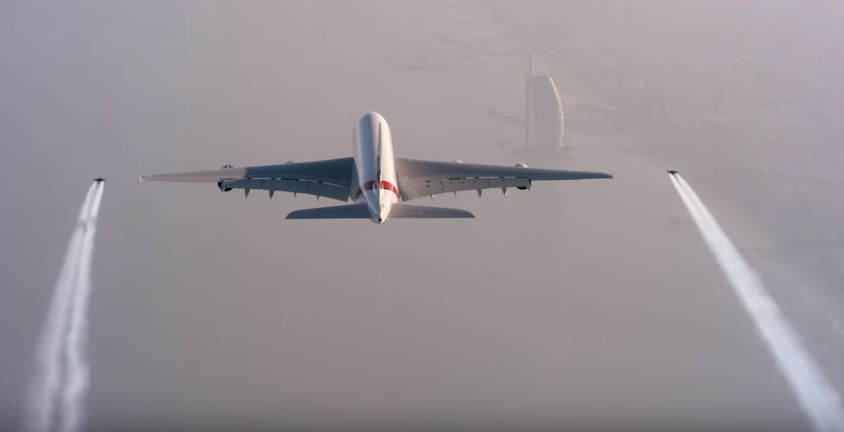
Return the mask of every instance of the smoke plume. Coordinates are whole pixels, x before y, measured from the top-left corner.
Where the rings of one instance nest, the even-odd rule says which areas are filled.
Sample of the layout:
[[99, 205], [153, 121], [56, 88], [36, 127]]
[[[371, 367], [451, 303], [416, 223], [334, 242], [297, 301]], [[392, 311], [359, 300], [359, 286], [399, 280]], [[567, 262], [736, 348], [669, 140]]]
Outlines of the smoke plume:
[[97, 218], [102, 197], [104, 182], [95, 182], [89, 189], [82, 206], [77, 221], [56, 286], [36, 354], [36, 371], [31, 383], [23, 429], [27, 432], [45, 432], [56, 430], [63, 432], [75, 432], [81, 429], [84, 418], [84, 397], [88, 386], [89, 368], [85, 354], [87, 339], [87, 319], [88, 300], [91, 290], [91, 265]]
[[824, 376], [821, 370], [780, 311], [779, 307], [768, 293], [757, 274], [752, 270], [697, 195], [679, 174], [671, 174], [670, 178], [733, 289], [755, 324], [755, 328], [772, 355], [779, 369], [794, 392], [802, 409], [816, 432], [844, 432], [844, 415], [837, 392]]

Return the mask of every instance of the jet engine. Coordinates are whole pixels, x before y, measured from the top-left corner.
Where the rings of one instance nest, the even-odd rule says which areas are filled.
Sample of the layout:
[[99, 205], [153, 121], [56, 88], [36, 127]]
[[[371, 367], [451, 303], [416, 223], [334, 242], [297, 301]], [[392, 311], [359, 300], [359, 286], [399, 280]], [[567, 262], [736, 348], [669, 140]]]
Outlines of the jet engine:
[[[220, 188], [221, 192], [227, 192], [232, 190], [232, 188], [222, 188], [223, 178], [222, 178], [216, 183], [218, 184], [218, 188]], [[230, 169], [234, 168], [234, 166], [229, 164], [227, 164], [223, 166], [222, 165], [221, 169]]]
[[[523, 163], [518, 163], [514, 165], [514, 167], [527, 168], [528, 168], [528, 165]], [[529, 186], [518, 186], [517, 189], [520, 190], [528, 190], [529, 188]]]

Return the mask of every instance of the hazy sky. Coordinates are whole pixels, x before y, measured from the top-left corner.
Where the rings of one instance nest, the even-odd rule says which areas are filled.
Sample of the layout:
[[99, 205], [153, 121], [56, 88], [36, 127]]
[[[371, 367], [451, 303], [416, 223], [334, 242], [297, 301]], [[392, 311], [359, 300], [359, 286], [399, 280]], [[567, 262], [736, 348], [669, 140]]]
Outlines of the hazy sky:
[[[835, 370], [844, 355], [844, 335], [837, 333], [833, 321], [844, 323], [844, 298], [839, 291], [844, 265], [844, 179], [841, 174], [844, 93], [841, 37], [844, 8], [837, 2], [697, 2], [263, 1], [158, 1], [0, 2], [0, 178], [4, 187], [0, 223], [0, 422], [17, 422], [38, 334], [79, 207], [92, 177], [107, 178], [94, 259], [91, 422], [224, 420], [266, 422], [370, 416], [385, 418], [506, 418], [570, 422], [683, 421], [804, 427], [804, 418], [695, 230], [664, 172], [678, 167], [749, 256], [837, 385], [844, 390], [844, 376]], [[397, 156], [612, 171], [616, 181], [536, 185], [531, 192], [443, 195], [428, 204], [466, 208], [478, 217], [468, 221], [284, 221], [287, 212], [331, 202], [255, 191], [245, 200], [241, 190], [221, 195], [213, 184], [140, 184], [140, 174], [348, 157], [352, 125], [366, 110], [380, 111], [391, 125]], [[524, 53], [496, 54], [490, 46], [512, 46], [514, 39], [531, 47], [550, 69], [563, 96], [569, 138], [581, 151], [564, 161], [508, 154], [496, 146], [501, 140], [519, 144], [524, 131], [487, 115], [492, 106], [517, 115], [523, 111]], [[386, 59], [421, 64], [464, 63], [463, 69], [414, 70], [383, 63]], [[587, 120], [584, 105], [609, 105], [603, 120]]]

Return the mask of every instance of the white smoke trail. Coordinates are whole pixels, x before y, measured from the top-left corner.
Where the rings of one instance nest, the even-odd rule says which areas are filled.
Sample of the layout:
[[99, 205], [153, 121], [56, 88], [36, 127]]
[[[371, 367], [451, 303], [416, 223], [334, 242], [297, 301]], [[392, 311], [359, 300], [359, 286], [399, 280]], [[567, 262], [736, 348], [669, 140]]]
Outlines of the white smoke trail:
[[[100, 203], [102, 191], [101, 184], [94, 183], [89, 189], [79, 215], [76, 227], [70, 241], [63, 266], [54, 289], [53, 296], [36, 354], [36, 372], [30, 386], [23, 426], [24, 430], [30, 432], [46, 432], [52, 429], [53, 423], [58, 414], [54, 404], [63, 385], [62, 362], [62, 347], [66, 340], [66, 330], [70, 324], [71, 315], [79, 300], [77, 296], [80, 274], [83, 261], [90, 261], [90, 251], [85, 258], [85, 251], [91, 248], [85, 245], [94, 241], [89, 229], [92, 225], [89, 221], [92, 213], [96, 215]], [[84, 275], [82, 280], [87, 280], [88, 276]]]
[[62, 330], [66, 327], [67, 313], [71, 298], [77, 272], [85, 226], [96, 185], [92, 185], [89, 189], [79, 215], [76, 228], [71, 238], [62, 268], [55, 287], [51, 304], [36, 355], [36, 373], [30, 388], [30, 396], [25, 421], [25, 429], [34, 432], [49, 431], [54, 415], [53, 406], [53, 396], [59, 385], [60, 378], [60, 349]]
[[781, 313], [778, 306], [767, 292], [759, 277], [748, 265], [709, 211], [689, 185], [678, 174], [670, 175], [675, 187], [697, 225], [706, 242], [753, 321], [757, 331], [772, 354], [778, 367], [795, 393], [800, 405], [816, 432], [844, 432], [844, 414], [838, 393], [826, 379], [821, 370], [803, 346], [798, 336]]
[[60, 432], [73, 432], [79, 430], [83, 420], [84, 410], [84, 394], [88, 387], [89, 379], [89, 368], [85, 354], [87, 339], [88, 302], [92, 288], [90, 274], [97, 219], [103, 192], [104, 183], [98, 182], [88, 218], [86, 231], [82, 243], [81, 257], [70, 314], [66, 339], [67, 375], [62, 404], [63, 422], [59, 428]]

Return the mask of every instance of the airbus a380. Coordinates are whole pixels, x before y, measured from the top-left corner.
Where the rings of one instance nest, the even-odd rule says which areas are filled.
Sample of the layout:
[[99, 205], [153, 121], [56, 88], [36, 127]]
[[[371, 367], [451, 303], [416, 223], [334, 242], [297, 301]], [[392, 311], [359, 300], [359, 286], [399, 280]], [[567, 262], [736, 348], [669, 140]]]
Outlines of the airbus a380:
[[297, 210], [288, 214], [286, 219], [368, 219], [379, 224], [393, 218], [474, 218], [473, 214], [465, 210], [415, 205], [404, 203], [417, 198], [452, 192], [475, 190], [481, 195], [483, 189], [500, 188], [506, 197], [507, 188], [530, 189], [533, 181], [598, 179], [612, 179], [612, 174], [595, 172], [537, 169], [518, 163], [514, 167], [419, 160], [394, 157], [391, 131], [385, 119], [377, 112], [368, 112], [356, 123], [353, 133], [353, 157], [308, 162], [238, 168], [228, 165], [216, 170], [147, 175], [140, 177], [140, 181], [215, 182], [222, 192], [243, 188], [247, 197], [250, 190], [267, 190], [271, 199], [275, 191], [298, 193], [330, 198], [346, 202], [352, 200], [353, 204]]

